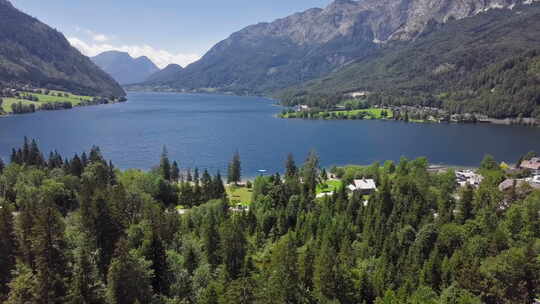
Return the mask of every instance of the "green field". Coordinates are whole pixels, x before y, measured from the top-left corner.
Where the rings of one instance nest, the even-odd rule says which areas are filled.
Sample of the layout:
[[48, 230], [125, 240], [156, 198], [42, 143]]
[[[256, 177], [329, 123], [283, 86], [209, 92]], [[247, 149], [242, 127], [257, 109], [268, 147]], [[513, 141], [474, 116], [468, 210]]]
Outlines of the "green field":
[[[370, 108], [366, 109], [355, 110], [345, 111], [330, 111], [337, 114], [340, 113], [347, 116], [356, 115], [360, 113], [368, 113], [374, 119], [382, 119], [387, 118], [385, 119], [390, 119], [393, 117], [393, 113], [391, 110], [387, 110], [379, 108]], [[382, 116], [383, 111], [386, 111], [388, 115], [387, 117]]]
[[[377, 108], [367, 108], [369, 109], [349, 110], [323, 111], [315, 113], [311, 113], [309, 117], [303, 117], [304, 114], [302, 112], [298, 112], [286, 113], [279, 116], [282, 118], [301, 118], [324, 119], [358, 119], [359, 114], [364, 114], [363, 119], [393, 119], [393, 114], [392, 110]], [[386, 111], [387, 116], [383, 116], [383, 111]]]
[[342, 185], [343, 184], [342, 181], [338, 180], [329, 180], [322, 184], [317, 185], [316, 194], [332, 192], [336, 192]]
[[[28, 105], [32, 104], [35, 105], [36, 109], [39, 109], [41, 103], [69, 102], [74, 106], [78, 105], [83, 101], [90, 101], [94, 98], [90, 96], [83, 96], [75, 95], [70, 93], [59, 91], [50, 91], [49, 95], [36, 93], [24, 93], [38, 98], [38, 101], [32, 101], [24, 99], [12, 98], [2, 98], [3, 102], [2, 109], [7, 113], [12, 113], [12, 104], [21, 102], [24, 104]], [[63, 96], [55, 96], [60, 93]], [[65, 93], [68, 96], [64, 96]]]
[[233, 204], [240, 204], [244, 206], [248, 206], [251, 204], [252, 196], [252, 189], [249, 189], [245, 187], [230, 186], [226, 186], [226, 189], [227, 195], [232, 205]]
[[4, 112], [8, 113], [12, 113], [12, 105], [17, 103], [21, 102], [26, 105], [34, 104], [36, 107], [37, 109], [39, 106], [39, 102], [35, 102], [31, 101], [18, 99], [12, 98], [2, 98], [3, 101], [2, 106]]
[[[93, 99], [93, 97], [89, 96], [81, 96], [59, 91], [51, 91], [50, 95], [32, 93], [29, 95], [32, 95], [38, 98], [40, 103], [41, 102], [66, 102], [66, 101], [70, 102], [75, 106], [81, 103], [81, 101], [89, 101]], [[68, 94], [68, 96], [67, 97], [63, 96], [54, 96], [51, 94], [55, 93]]]

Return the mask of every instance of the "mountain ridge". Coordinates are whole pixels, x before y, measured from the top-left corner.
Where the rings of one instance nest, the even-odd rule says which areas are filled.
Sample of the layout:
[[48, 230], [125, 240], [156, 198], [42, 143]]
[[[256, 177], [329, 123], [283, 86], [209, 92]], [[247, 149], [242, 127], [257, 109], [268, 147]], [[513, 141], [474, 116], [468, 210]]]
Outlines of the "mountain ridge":
[[126, 52], [116, 51], [107, 51], [90, 58], [92, 61], [110, 75], [122, 85], [138, 83], [146, 80], [151, 75], [160, 70], [148, 57], [142, 56], [135, 58]]
[[369, 96], [366, 101], [374, 105], [385, 105], [431, 106], [445, 109], [452, 113], [478, 113], [497, 118], [530, 117], [540, 117], [540, 38], [540, 2], [528, 5], [522, 4], [515, 6], [512, 10], [494, 9], [460, 21], [452, 21], [440, 26], [434, 26], [406, 45], [401, 42], [390, 45], [372, 57], [360, 60], [336, 72], [300, 85], [285, 90], [277, 94], [283, 103], [291, 105], [298, 104], [308, 104], [323, 108], [334, 105], [344, 98], [346, 94], [354, 92], [366, 92]]
[[29, 85], [51, 89], [65, 90], [82, 95], [124, 97], [125, 92], [112, 78], [102, 71], [85, 56], [69, 44], [64, 35], [38, 20], [18, 10], [8, 0], [0, 0], [0, 84], [7, 85]]
[[149, 82], [155, 83], [159, 83], [163, 81], [165, 81], [171, 77], [183, 71], [183, 67], [177, 64], [169, 64], [164, 68], [155, 72], [147, 77], [146, 81]]
[[[429, 0], [336, 0], [324, 8], [314, 8], [269, 22], [254, 24], [234, 33], [214, 46], [198, 61], [160, 81], [160, 85], [167, 85], [173, 89], [192, 91], [216, 91], [243, 94], [268, 95], [278, 90], [323, 76], [342, 68], [353, 62], [374, 54], [388, 43], [413, 40], [420, 36], [427, 28], [456, 19], [460, 20], [494, 8], [504, 8], [509, 9], [525, 1], [521, 0], [443, 0], [434, 2]], [[144, 83], [152, 87], [152, 81]]]

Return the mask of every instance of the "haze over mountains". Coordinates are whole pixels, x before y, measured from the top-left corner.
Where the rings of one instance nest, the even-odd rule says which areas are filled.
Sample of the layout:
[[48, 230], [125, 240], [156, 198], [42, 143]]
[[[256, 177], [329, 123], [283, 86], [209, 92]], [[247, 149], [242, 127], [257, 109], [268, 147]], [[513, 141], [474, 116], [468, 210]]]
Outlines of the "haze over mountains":
[[29, 85], [43, 88], [63, 90], [82, 95], [123, 97], [125, 93], [118, 83], [93, 63], [88, 57], [84, 56], [69, 44], [64, 35], [36, 19], [21, 12], [12, 6], [8, 0], [0, 0], [0, 85]]
[[368, 58], [386, 48], [393, 46], [406, 44], [417, 39], [424, 33], [450, 21], [478, 15], [493, 9], [511, 9], [525, 2], [520, 0], [443, 0], [439, 1], [423, 0], [367, 0], [359, 1], [337, 0], [324, 9], [315, 8], [280, 19], [270, 23], [261, 23], [247, 27], [217, 44], [198, 61], [163, 78], [151, 80], [147, 85], [165, 85], [179, 90], [231, 92], [237, 94], [266, 94], [329, 74], [352, 63]]
[[131, 84], [142, 82], [147, 80], [149, 76], [159, 71], [159, 69], [148, 57], [144, 56], [136, 58], [131, 57], [127, 52], [109, 51], [100, 54], [91, 58], [93, 62], [114, 78], [118, 82], [122, 85]]

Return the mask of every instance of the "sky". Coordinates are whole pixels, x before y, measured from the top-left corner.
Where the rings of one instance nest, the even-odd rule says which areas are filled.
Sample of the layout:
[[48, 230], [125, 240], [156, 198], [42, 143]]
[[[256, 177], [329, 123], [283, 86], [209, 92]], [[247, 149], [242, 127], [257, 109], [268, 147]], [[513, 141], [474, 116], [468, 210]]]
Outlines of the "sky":
[[11, 0], [13, 5], [24, 12], [37, 18], [63, 33], [74, 46], [87, 56], [94, 56], [106, 50], [118, 50], [128, 52], [132, 57], [147, 56], [161, 68], [172, 62], [184, 66], [197, 60], [216, 43], [226, 38], [231, 34], [249, 25], [261, 22], [269, 22], [309, 8], [327, 6], [332, 0], [45, 0]]

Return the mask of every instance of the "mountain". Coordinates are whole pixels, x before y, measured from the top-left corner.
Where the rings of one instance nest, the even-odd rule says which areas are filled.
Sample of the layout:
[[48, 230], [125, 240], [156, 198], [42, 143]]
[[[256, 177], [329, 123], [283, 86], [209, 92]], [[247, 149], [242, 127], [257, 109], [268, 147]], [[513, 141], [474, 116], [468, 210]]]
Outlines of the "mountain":
[[304, 82], [331, 73], [353, 62], [375, 54], [388, 43], [399, 41], [412, 41], [421, 35], [425, 29], [435, 25], [476, 15], [494, 8], [512, 8], [522, 0], [365, 0], [359, 1], [337, 0], [324, 9], [315, 8], [269, 23], [262, 23], [250, 26], [235, 33], [217, 44], [199, 60], [162, 82], [173, 88], [188, 90], [209, 90], [228, 91], [238, 94], [266, 94], [275, 90]]
[[148, 77], [160, 69], [148, 58], [144, 56], [137, 58], [131, 57], [128, 53], [116, 51], [108, 51], [91, 58], [93, 62], [114, 78], [118, 82], [123, 85], [137, 83], [145, 81]]
[[375, 55], [356, 62], [334, 73], [282, 92], [279, 97], [287, 104], [310, 103], [322, 107], [337, 102], [343, 94], [361, 91], [370, 92], [369, 101], [373, 104], [415, 105], [442, 107], [454, 113], [476, 112], [498, 118], [513, 117], [540, 117], [540, 3], [534, 3], [529, 5], [519, 4], [510, 9], [493, 9], [462, 20], [452, 20], [443, 25], [433, 24], [411, 42], [407, 43], [399, 42], [391, 43]]
[[164, 68], [164, 69], [157, 71], [149, 76], [150, 77], [147, 77], [146, 81], [152, 83], [160, 83], [165, 82], [183, 71], [183, 69], [180, 65], [176, 64], [169, 64], [169, 65]]
[[125, 96], [124, 90], [109, 76], [72, 46], [62, 34], [36, 19], [19, 11], [8, 0], [0, 0], [0, 84], [10, 84], [27, 85], [67, 91], [81, 95], [88, 95], [113, 96], [120, 97]]

